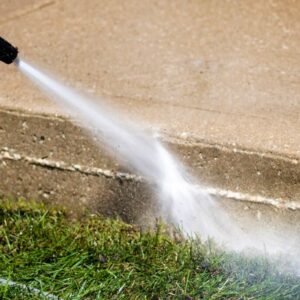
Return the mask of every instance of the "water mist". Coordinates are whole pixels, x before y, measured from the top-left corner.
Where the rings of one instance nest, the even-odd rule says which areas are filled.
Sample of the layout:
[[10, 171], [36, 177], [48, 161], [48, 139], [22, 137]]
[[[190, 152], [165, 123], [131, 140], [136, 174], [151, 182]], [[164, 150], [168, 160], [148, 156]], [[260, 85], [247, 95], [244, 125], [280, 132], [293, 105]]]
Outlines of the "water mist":
[[110, 108], [105, 106], [104, 101], [100, 103], [60, 82], [50, 75], [33, 66], [22, 59], [16, 58], [15, 63], [19, 70], [29, 78], [56, 102], [72, 113], [74, 118], [80, 119], [90, 133], [97, 136], [100, 141], [100, 146], [105, 146], [107, 150], [116, 155], [121, 162], [143, 177], [154, 186], [154, 192], [159, 202], [161, 209], [161, 215], [167, 222], [179, 227], [185, 235], [192, 236], [199, 235], [203, 241], [212, 238], [218, 243], [231, 250], [243, 250], [250, 247], [268, 253], [287, 252], [292, 247], [284, 240], [279, 240], [275, 237], [268, 234], [262, 230], [252, 237], [243, 232], [224, 211], [221, 207], [218, 200], [212, 197], [188, 175], [184, 167], [170, 151], [155, 138], [146, 134], [134, 124]]

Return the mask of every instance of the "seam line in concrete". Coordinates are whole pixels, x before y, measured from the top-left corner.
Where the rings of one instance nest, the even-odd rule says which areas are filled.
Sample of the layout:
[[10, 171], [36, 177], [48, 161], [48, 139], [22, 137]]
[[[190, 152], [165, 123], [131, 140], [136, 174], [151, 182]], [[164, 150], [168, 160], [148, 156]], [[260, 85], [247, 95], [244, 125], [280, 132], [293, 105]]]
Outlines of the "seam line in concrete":
[[[99, 176], [121, 180], [141, 182], [145, 182], [145, 180], [140, 176], [128, 173], [112, 171], [94, 167], [88, 167], [77, 164], [73, 164], [71, 165], [61, 161], [54, 161], [46, 159], [41, 159], [27, 156], [16, 153], [13, 149], [8, 149], [7, 147], [0, 149], [0, 160], [23, 161], [33, 165], [37, 165], [41, 167], [55, 169], [63, 171], [78, 172], [86, 175]], [[277, 208], [295, 210], [300, 210], [300, 204], [295, 201], [286, 200], [281, 198], [271, 198], [258, 195], [254, 195], [246, 193], [230, 191], [230, 190], [208, 187], [207, 188], [197, 185], [197, 187], [205, 191], [211, 195], [241, 201], [269, 205]]]
[[20, 161], [24, 161], [32, 165], [37, 165], [46, 168], [61, 170], [62, 171], [77, 172], [88, 175], [97, 176], [103, 176], [109, 178], [113, 178], [121, 180], [133, 181], [143, 181], [141, 177], [132, 174], [120, 172], [93, 167], [88, 167], [77, 164], [68, 164], [62, 161], [53, 161], [51, 160], [32, 157], [27, 156], [16, 153], [13, 149], [9, 149], [5, 147], [5, 148], [0, 149], [0, 161], [3, 160]]

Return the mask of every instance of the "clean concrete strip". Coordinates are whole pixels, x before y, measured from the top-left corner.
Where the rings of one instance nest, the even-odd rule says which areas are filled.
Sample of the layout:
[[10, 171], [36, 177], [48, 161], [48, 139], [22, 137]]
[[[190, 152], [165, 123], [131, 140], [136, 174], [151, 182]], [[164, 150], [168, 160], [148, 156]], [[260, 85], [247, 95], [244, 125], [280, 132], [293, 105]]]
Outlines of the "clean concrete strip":
[[[109, 178], [125, 180], [130, 181], [136, 181], [140, 182], [145, 180], [141, 177], [136, 175], [123, 172], [117, 172], [109, 170], [105, 170], [100, 168], [83, 166], [78, 164], [71, 164], [71, 165], [61, 161], [52, 161], [52, 160], [36, 158], [23, 155], [16, 153], [13, 149], [3, 148], [0, 151], [0, 161], [10, 160], [13, 161], [24, 161], [30, 164], [35, 165], [42, 167], [55, 169], [63, 171], [78, 172], [86, 175], [97, 176], [103, 176]], [[298, 202], [280, 198], [275, 198], [265, 197], [261, 195], [255, 195], [241, 192], [237, 192], [229, 190], [212, 187], [203, 188], [203, 187], [198, 186], [207, 192], [212, 195], [220, 197], [225, 198], [241, 201], [253, 202], [254, 203], [270, 205], [278, 208], [296, 210], [300, 210], [300, 202]]]
[[60, 298], [50, 293], [46, 292], [44, 292], [36, 288], [31, 287], [24, 284], [17, 283], [17, 282], [2, 278], [0, 278], [0, 285], [5, 286], [15, 287], [29, 292], [37, 295], [50, 300], [62, 300], [62, 298]]

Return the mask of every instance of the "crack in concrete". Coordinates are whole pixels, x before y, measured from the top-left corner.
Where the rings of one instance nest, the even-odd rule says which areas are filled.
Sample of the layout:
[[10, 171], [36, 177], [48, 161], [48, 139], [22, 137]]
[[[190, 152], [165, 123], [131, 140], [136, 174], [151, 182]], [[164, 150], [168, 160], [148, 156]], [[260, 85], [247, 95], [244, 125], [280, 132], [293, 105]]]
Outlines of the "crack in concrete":
[[7, 24], [8, 23], [17, 19], [19, 19], [24, 16], [26, 16], [30, 14], [40, 10], [56, 3], [58, 1], [54, 0], [49, 0], [45, 1], [29, 7], [29, 8], [21, 10], [19, 10], [10, 16], [0, 23], [0, 27]]
[[[194, 105], [185, 105], [178, 103], [174, 103], [170, 101], [163, 101], [159, 99], [148, 98], [125, 96], [116, 94], [108, 93], [104, 93], [103, 96], [111, 98], [128, 99], [145, 103], [149, 102], [150, 99], [152, 104], [160, 106], [166, 106], [177, 107], [185, 109], [190, 109], [221, 115], [235, 116], [238, 117], [252, 118], [264, 120], [273, 120], [273, 116], [268, 117], [255, 114], [247, 114], [239, 112], [234, 113], [236, 112], [223, 111], [215, 109], [196, 106]], [[299, 116], [295, 113], [291, 112], [290, 114], [285, 114], [287, 113], [281, 114], [285, 117], [283, 118], [292, 117], [297, 117]], [[284, 119], [277, 119], [277, 121], [282, 122], [284, 122]]]
[[[147, 182], [146, 180], [140, 176], [128, 173], [114, 171], [100, 168], [83, 166], [78, 164], [68, 164], [62, 161], [54, 161], [46, 159], [37, 158], [19, 154], [15, 150], [5, 147], [0, 150], [0, 161], [8, 160], [15, 161], [23, 161], [27, 163], [45, 168], [55, 169], [60, 171], [77, 172], [87, 175], [94, 176], [102, 176], [109, 178], [125, 181]], [[293, 201], [286, 199], [265, 197], [261, 195], [256, 195], [228, 190], [211, 187], [205, 188], [201, 186], [196, 186], [199, 188], [216, 197], [221, 197], [234, 200], [269, 205], [281, 209], [300, 210], [300, 201]]]

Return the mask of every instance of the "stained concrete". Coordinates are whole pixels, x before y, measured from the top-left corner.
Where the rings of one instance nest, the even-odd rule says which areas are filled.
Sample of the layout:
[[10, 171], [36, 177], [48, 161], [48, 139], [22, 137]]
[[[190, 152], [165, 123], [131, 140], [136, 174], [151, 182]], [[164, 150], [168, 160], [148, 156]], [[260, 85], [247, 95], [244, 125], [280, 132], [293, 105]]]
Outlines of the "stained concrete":
[[[63, 162], [55, 162], [44, 159], [38, 159], [31, 157], [23, 156], [16, 152], [3, 149], [0, 153], [0, 195], [32, 199], [38, 199], [46, 203], [65, 207], [71, 216], [78, 217], [92, 212], [111, 217], [119, 217], [128, 222], [148, 228], [154, 224], [162, 217], [159, 203], [155, 194], [155, 186], [151, 186], [143, 180], [129, 174], [116, 172], [93, 168], [88, 168], [78, 165], [70, 165]], [[247, 237], [255, 242], [259, 236], [266, 237], [275, 236], [278, 244], [284, 246], [290, 245], [294, 254], [300, 242], [300, 225], [299, 221], [300, 215], [300, 209], [288, 209], [284, 207], [277, 207], [251, 201], [238, 201], [229, 197], [218, 197], [218, 203], [230, 217], [232, 223], [239, 224], [241, 230], [247, 233]]]

